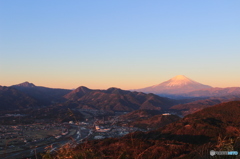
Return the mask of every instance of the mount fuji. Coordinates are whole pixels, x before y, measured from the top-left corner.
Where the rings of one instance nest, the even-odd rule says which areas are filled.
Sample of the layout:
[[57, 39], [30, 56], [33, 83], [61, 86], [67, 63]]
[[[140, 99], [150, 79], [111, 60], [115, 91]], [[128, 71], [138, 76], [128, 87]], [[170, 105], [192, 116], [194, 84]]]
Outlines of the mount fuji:
[[174, 77], [169, 80], [159, 84], [144, 88], [133, 90], [142, 92], [158, 94], [165, 94], [178, 95], [194, 91], [205, 89], [212, 88], [211, 86], [205, 85], [192, 80], [188, 78], [183, 75], [179, 75]]

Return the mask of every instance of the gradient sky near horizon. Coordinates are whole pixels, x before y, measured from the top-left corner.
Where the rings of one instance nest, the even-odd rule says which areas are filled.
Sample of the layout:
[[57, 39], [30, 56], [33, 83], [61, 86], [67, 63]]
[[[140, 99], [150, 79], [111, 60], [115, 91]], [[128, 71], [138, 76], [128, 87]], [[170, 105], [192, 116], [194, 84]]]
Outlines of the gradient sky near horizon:
[[177, 75], [184, 75], [198, 82], [216, 87], [227, 87], [240, 86], [240, 0], [204, 0], [198, 1], [186, 0], [182, 1], [138, 0], [120, 0], [116, 1], [102, 0], [81, 1], [49, 0], [34, 1], [30, 0], [0, 0], [0, 85], [8, 86], [28, 81], [36, 85], [57, 88], [66, 88], [71, 89], [80, 86], [86, 86], [93, 89], [105, 89], [111, 87], [116, 87], [124, 89], [137, 89], [161, 83]]

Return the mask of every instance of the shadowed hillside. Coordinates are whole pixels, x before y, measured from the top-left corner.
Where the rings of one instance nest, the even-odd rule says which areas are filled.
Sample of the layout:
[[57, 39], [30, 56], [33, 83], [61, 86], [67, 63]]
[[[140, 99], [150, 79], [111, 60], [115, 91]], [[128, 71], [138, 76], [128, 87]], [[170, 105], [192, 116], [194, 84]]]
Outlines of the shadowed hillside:
[[80, 87], [75, 90], [64, 96], [67, 99], [69, 99], [69, 101], [62, 105], [67, 106], [75, 107], [83, 109], [93, 109], [109, 111], [131, 111], [140, 109], [159, 110], [166, 109], [172, 106], [177, 103], [175, 100], [158, 96], [153, 94], [147, 94], [139, 92], [135, 92], [127, 91], [116, 88], [110, 88], [106, 90], [91, 90], [85, 87]]
[[61, 102], [65, 100], [63, 97], [65, 95], [71, 91], [72, 90], [62, 89], [57, 89], [44, 87], [36, 86], [34, 84], [27, 82], [25, 82], [20, 84], [11, 86], [11, 87], [16, 89], [24, 93], [33, 98], [39, 102], [45, 105], [47, 105], [51, 104], [55, 102]]
[[38, 102], [34, 99], [30, 97], [24, 93], [21, 92], [13, 88], [8, 87], [0, 86], [0, 110], [10, 110], [26, 108], [31, 107], [39, 106], [39, 102]]

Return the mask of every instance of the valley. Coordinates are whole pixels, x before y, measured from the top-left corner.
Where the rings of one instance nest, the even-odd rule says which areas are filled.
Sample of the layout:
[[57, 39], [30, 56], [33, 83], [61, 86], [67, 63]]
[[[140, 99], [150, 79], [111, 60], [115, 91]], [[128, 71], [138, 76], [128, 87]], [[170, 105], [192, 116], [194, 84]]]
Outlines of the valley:
[[[68, 108], [68, 112], [64, 115], [68, 116], [64, 122], [57, 120], [49, 120], [45, 115], [45, 119], [39, 119], [29, 118], [29, 115], [23, 114], [7, 114], [0, 117], [2, 122], [5, 121], [7, 125], [1, 125], [0, 130], [0, 158], [11, 158], [15, 159], [27, 156], [31, 157], [37, 154], [45, 152], [45, 147], [51, 147], [51, 151], [54, 151], [66, 144], [79, 143], [85, 142], [85, 140], [92, 140], [108, 138], [118, 138], [130, 133], [138, 131], [147, 132], [145, 131], [156, 129], [156, 124], [150, 127], [147, 127], [140, 123], [145, 121], [145, 125], [149, 123], [148, 117], [160, 116], [155, 114], [161, 114], [161, 111], [157, 112], [149, 112], [146, 110], [140, 110], [145, 116], [141, 115], [139, 116], [139, 110], [134, 114], [138, 114], [133, 118], [126, 118], [125, 116], [129, 114], [128, 112], [116, 112], [112, 114], [108, 112], [92, 110], [81, 109], [77, 109], [77, 111], [81, 113], [82, 117], [80, 118], [77, 117], [76, 110], [72, 111]], [[176, 117], [168, 114], [162, 116], [171, 120], [169, 121], [161, 120], [157, 121], [159, 126], [163, 126], [167, 124], [180, 119], [180, 117]], [[31, 124], [27, 123], [31, 119]], [[5, 117], [9, 120], [3, 120]], [[50, 146], [55, 145], [57, 146]]]
[[[217, 138], [220, 134], [224, 136], [236, 138], [239, 130], [237, 122], [229, 117], [223, 117], [222, 110], [226, 108], [221, 105], [229, 105], [230, 111], [234, 111], [238, 112], [238, 107], [239, 103], [225, 103], [240, 100], [240, 94], [238, 94], [238, 89], [222, 89], [218, 91], [214, 88], [210, 88], [204, 85], [202, 90], [197, 90], [202, 85], [183, 76], [176, 76], [163, 84], [166, 91], [163, 96], [154, 94], [151, 92], [128, 91], [113, 87], [105, 90], [91, 89], [81, 86], [73, 90], [55, 89], [39, 86], [26, 82], [8, 87], [0, 86], [0, 157], [6, 159], [19, 159], [26, 157], [40, 158], [45, 155], [56, 155], [65, 147], [72, 151], [82, 151], [81, 146], [91, 147], [93, 151], [93, 155], [99, 155], [97, 146], [103, 144], [102, 149], [108, 150], [111, 143], [129, 146], [127, 143], [131, 140], [133, 149], [139, 156], [149, 154], [141, 154], [136, 148], [145, 152], [149, 148], [155, 145], [158, 149], [165, 150], [169, 154], [163, 153], [171, 158], [174, 152], [180, 156], [189, 154], [196, 155], [191, 147], [197, 148], [199, 144], [216, 144]], [[215, 91], [210, 95], [208, 94], [196, 96], [195, 93], [211, 89]], [[220, 111], [217, 115], [207, 117], [209, 113], [215, 111]], [[111, 156], [112, 158], [119, 157], [118, 150], [114, 150], [117, 156]], [[195, 83], [197, 85], [196, 90], [192, 91]], [[173, 93], [173, 90], [175, 90], [183, 93]], [[177, 144], [180, 150], [174, 150]], [[136, 155], [129, 152], [124, 150], [129, 155]], [[200, 117], [201, 112], [206, 114]], [[144, 147], [139, 147], [138, 142]], [[232, 117], [236, 117], [236, 112]], [[155, 140], [160, 140], [157, 144]], [[239, 149], [235, 145], [234, 149]], [[108, 140], [109, 144], [105, 145]], [[185, 87], [185, 91], [181, 91]]]

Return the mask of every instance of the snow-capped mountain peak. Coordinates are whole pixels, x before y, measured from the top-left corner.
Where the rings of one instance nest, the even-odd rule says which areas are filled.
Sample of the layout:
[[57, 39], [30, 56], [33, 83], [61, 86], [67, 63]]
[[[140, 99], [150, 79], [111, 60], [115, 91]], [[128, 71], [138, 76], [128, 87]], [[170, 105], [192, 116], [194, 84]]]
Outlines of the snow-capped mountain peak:
[[137, 91], [140, 91], [149, 93], [164, 94], [181, 94], [193, 91], [202, 89], [211, 88], [211, 86], [205, 85], [192, 80], [188, 78], [183, 75], [179, 75], [174, 77], [169, 80], [156, 85], [140, 89], [137, 89]]
[[167, 81], [166, 86], [171, 86], [169, 87], [174, 86], [181, 86], [186, 85], [192, 83], [196, 83], [196, 82], [188, 78], [183, 75], [179, 75], [177, 76], [176, 76], [171, 79]]
[[183, 75], [178, 75], [174, 77], [169, 80], [182, 80], [187, 81], [185, 80], [189, 81], [190, 79]]

